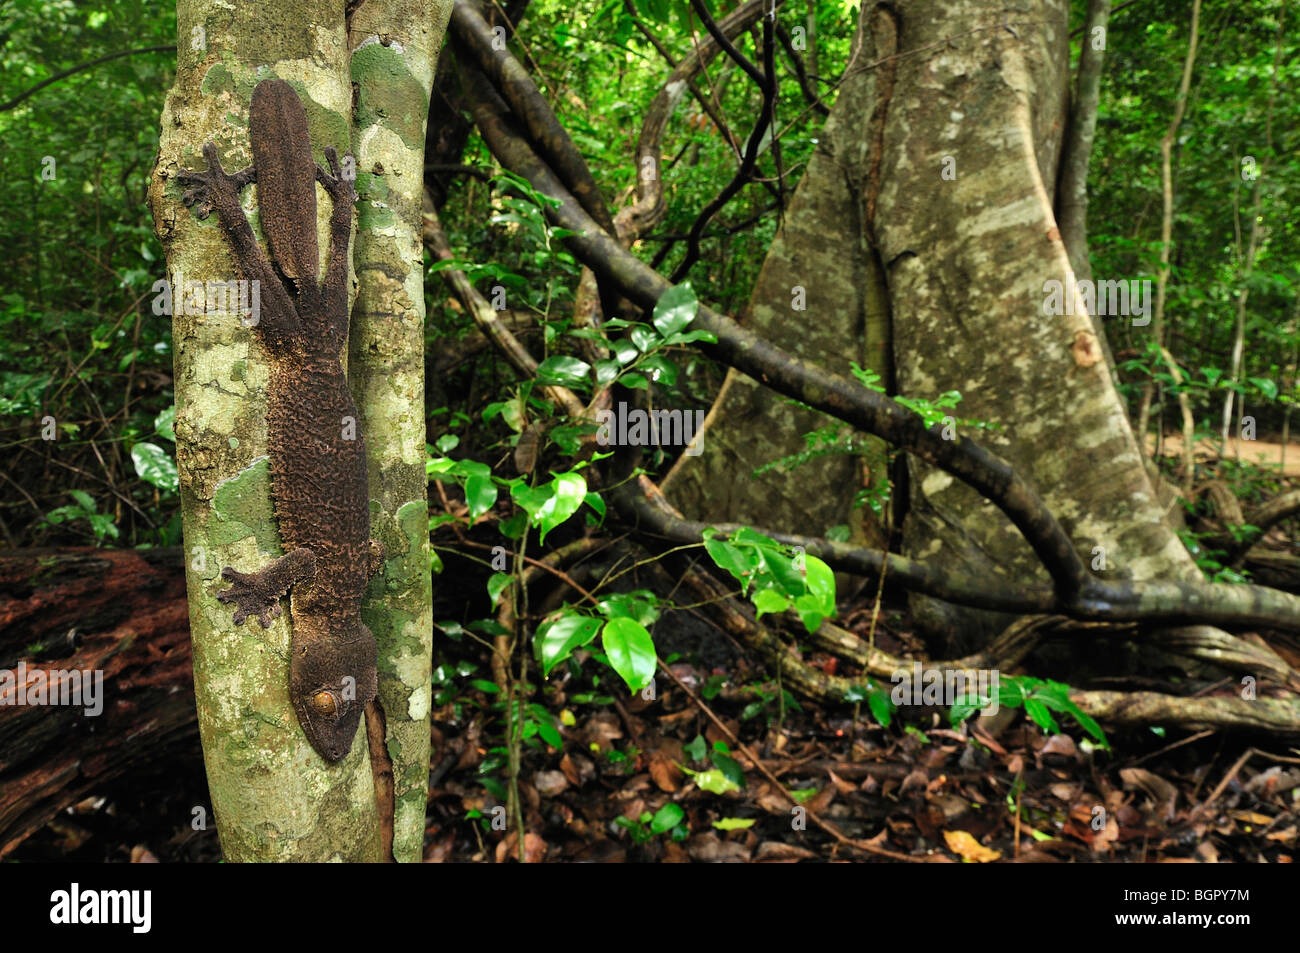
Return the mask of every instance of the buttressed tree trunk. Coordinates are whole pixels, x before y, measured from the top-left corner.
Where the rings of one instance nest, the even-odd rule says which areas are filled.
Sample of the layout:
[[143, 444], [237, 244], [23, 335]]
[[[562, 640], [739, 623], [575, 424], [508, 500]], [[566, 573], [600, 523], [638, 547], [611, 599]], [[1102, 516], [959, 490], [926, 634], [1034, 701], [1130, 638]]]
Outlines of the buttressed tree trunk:
[[[838, 371], [855, 352], [889, 379], [888, 352], [898, 393], [927, 399], [955, 389], [964, 397], [953, 416], [998, 425], [973, 436], [1028, 478], [1101, 578], [1196, 579], [1198, 572], [1156, 497], [1083, 301], [1073, 298], [1066, 314], [1045, 314], [1046, 282], [1058, 281], [1066, 296], [1075, 296], [1074, 275], [1058, 227], [1052, 200], [1067, 120], [1069, 75], [1068, 4], [1061, 0], [1032, 0], [1010, 15], [980, 0], [919, 0], [905, 5], [863, 4], [858, 45], [820, 142], [753, 294], [750, 322], [756, 332]], [[732, 371], [706, 434], [704, 454], [681, 463], [664, 488], [684, 511], [714, 520], [748, 520], [818, 533], [841, 518], [856, 483], [841, 461], [803, 467], [777, 492], [772, 483], [722, 479], [729, 467], [746, 473], [757, 461], [755, 431], [782, 454], [801, 445], [800, 433], [826, 420], [767, 410], [780, 399]], [[909, 508], [904, 527], [904, 551], [929, 563], [1021, 581], [1046, 578], [1026, 543], [1000, 511], [953, 477], [909, 457]], [[1008, 618], [915, 596], [912, 607], [926, 629], [965, 641], [1001, 628]], [[795, 286], [807, 288], [807, 311], [790, 309]]]
[[[181, 204], [176, 172], [206, 168], [200, 146], [215, 141], [224, 168], [231, 173], [250, 165], [248, 106], [255, 84], [271, 76], [289, 81], [306, 109], [313, 156], [323, 168], [325, 146], [358, 156], [362, 237], [355, 243], [361, 315], [352, 325], [353, 386], [368, 444], [372, 535], [388, 545], [385, 570], [371, 586], [363, 616], [380, 641], [380, 697], [389, 709], [387, 747], [396, 779], [397, 825], [393, 834], [399, 858], [418, 858], [428, 754], [429, 594], [427, 540], [423, 539], [424, 485], [410, 477], [423, 453], [422, 390], [410, 367], [421, 366], [422, 272], [418, 244], [411, 236], [420, 208], [405, 197], [419, 192], [424, 117], [446, 13], [430, 0], [367, 4], [368, 14], [349, 24], [342, 4], [321, 6], [294, 0], [271, 0], [237, 8], [204, 0], [180, 0], [178, 7], [178, 73], [162, 115], [162, 134], [150, 201], [172, 282], [177, 438], [197, 707], [212, 805], [226, 860], [382, 860], [384, 838], [364, 726], [343, 759], [330, 764], [308, 744], [289, 699], [290, 612], [284, 612], [267, 627], [233, 624], [231, 606], [217, 601], [223, 567], [258, 570], [282, 552], [270, 498], [266, 416], [268, 357], [254, 331], [200, 290], [196, 308], [177, 283], [239, 280], [216, 215], [203, 222]], [[324, 255], [330, 247], [328, 194], [317, 186], [317, 246]], [[369, 97], [353, 131], [353, 81], [361, 83]], [[397, 366], [387, 389], [379, 386], [374, 364], [389, 359]], [[258, 190], [248, 187], [241, 196], [245, 210], [257, 208]], [[420, 818], [415, 820], [410, 803], [419, 798]]]

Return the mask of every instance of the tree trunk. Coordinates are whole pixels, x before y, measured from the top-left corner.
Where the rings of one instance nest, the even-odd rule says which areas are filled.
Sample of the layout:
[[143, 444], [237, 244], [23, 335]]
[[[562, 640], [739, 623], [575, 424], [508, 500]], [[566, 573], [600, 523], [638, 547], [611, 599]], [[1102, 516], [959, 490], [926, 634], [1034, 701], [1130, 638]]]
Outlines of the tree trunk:
[[452, 5], [451, 0], [373, 0], [358, 7], [350, 23], [351, 76], [359, 91], [352, 140], [357, 143], [359, 224], [352, 254], [359, 288], [353, 309], [349, 353], [350, 381], [367, 436], [372, 536], [386, 544], [385, 570], [372, 584], [362, 610], [363, 619], [377, 639], [379, 656], [379, 692], [385, 717], [386, 746], [393, 770], [393, 851], [396, 861], [419, 862], [423, 851], [430, 743], [431, 671], [433, 627], [425, 456], [424, 339], [425, 302], [421, 211], [426, 117], [434, 72]]
[[[859, 44], [815, 155], [754, 291], [750, 321], [755, 332], [837, 371], [856, 353], [890, 379], [880, 341], [890, 340], [898, 393], [925, 400], [954, 389], [964, 396], [953, 416], [992, 423], [999, 429], [969, 434], [1010, 462], [1034, 486], [1103, 579], [1194, 579], [1199, 573], [1164, 517], [1084, 305], [1052, 209], [1068, 101], [1068, 5], [1060, 0], [1036, 0], [1018, 17], [993, 16], [985, 3], [931, 0], [909, 4], [901, 14], [888, 4], [864, 5]], [[681, 461], [664, 488], [682, 511], [717, 521], [751, 521], [818, 531], [842, 519], [856, 481], [840, 457], [802, 467], [793, 478], [762, 481], [723, 479], [721, 474], [751, 471], [760, 442], [781, 454], [802, 446], [801, 435], [826, 419], [794, 414], [769, 392], [732, 372], [712, 416], [703, 455]], [[908, 458], [909, 508], [904, 527], [904, 553], [975, 576], [988, 575], [1019, 583], [1044, 577], [1037, 560], [1003, 514], [973, 490], [924, 463]], [[1008, 618], [915, 595], [912, 608], [923, 627], [956, 640], [949, 654], [959, 654], [1006, 624]], [[1047, 281], [1059, 281], [1071, 314], [1046, 314]], [[807, 287], [808, 312], [791, 314], [791, 288]]]
[[[164, 110], [160, 153], [149, 198], [172, 278], [227, 280], [236, 276], [223, 234], [182, 207], [173, 179], [179, 169], [202, 168], [199, 145], [214, 140], [230, 173], [248, 165], [247, 103], [254, 85], [270, 71], [296, 84], [307, 110], [314, 154], [320, 162], [325, 145], [359, 153], [362, 236], [357, 242], [361, 313], [353, 325], [351, 353], [359, 358], [352, 381], [369, 438], [372, 511], [376, 535], [388, 544], [388, 563], [363, 612], [380, 642], [381, 700], [392, 709], [386, 744], [376, 741], [374, 755], [391, 761], [401, 816], [394, 834], [404, 860], [419, 856], [428, 754], [429, 586], [423, 475], [422, 305], [418, 226], [423, 136], [433, 65], [446, 17], [445, 2], [367, 3], [349, 23], [342, 8], [273, 0], [242, 13], [204, 0], [183, 0], [178, 6], [179, 70]], [[229, 606], [217, 602], [222, 567], [255, 570], [282, 552], [269, 496], [266, 436], [266, 356], [253, 334], [228, 315], [188, 315], [178, 307], [172, 323], [176, 357], [177, 441], [199, 724], [214, 811], [227, 860], [378, 860], [382, 857], [381, 819], [370, 760], [362, 731], [346, 757], [332, 765], [317, 754], [300, 728], [288, 695], [289, 612], [265, 628], [233, 625]], [[329, 245], [328, 216], [318, 215], [318, 245]], [[376, 364], [394, 361], [387, 386], [381, 386]], [[363, 85], [352, 135], [354, 79]]]

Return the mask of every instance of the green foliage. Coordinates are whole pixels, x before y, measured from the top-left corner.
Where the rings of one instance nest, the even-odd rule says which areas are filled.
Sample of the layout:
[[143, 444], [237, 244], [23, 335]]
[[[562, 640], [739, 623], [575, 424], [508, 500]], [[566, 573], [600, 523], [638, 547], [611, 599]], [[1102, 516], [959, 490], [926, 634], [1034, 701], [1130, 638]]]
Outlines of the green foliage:
[[[155, 416], [172, 404], [170, 321], [151, 312], [149, 289], [163, 274], [162, 254], [145, 201], [157, 144], [157, 119], [175, 67], [176, 7], [129, 0], [104, 5], [13, 0], [0, 13], [6, 67], [0, 75], [0, 103], [9, 103], [61, 71], [109, 55], [160, 45], [162, 50], [131, 53], [66, 76], [0, 112], [0, 176], [6, 184], [0, 223], [0, 246], [9, 251], [0, 304], [0, 444], [5, 445], [5, 471], [36, 503], [6, 495], [0, 514], [18, 544], [27, 545], [80, 541], [88, 526], [96, 541], [121, 545], [164, 544], [178, 541], [177, 502], [169, 452], [150, 440]], [[74, 490], [95, 498], [95, 505], [61, 505]], [[41, 420], [55, 420], [58, 435], [48, 444]]]
[[73, 490], [68, 493], [74, 498], [74, 503], [56, 508], [45, 515], [44, 521], [52, 525], [56, 525], [71, 521], [86, 520], [97, 545], [103, 545], [107, 540], [117, 540], [120, 534], [110, 515], [98, 513], [95, 501], [89, 494], [80, 490]]
[[[1053, 734], [1060, 733], [1060, 728], [1051, 712], [1069, 714], [1103, 749], [1110, 750], [1109, 741], [1098, 723], [1069, 699], [1070, 686], [1062, 683], [1025, 676], [1004, 676], [998, 679], [998, 703], [1000, 707], [1021, 708], [1044, 731]], [[950, 710], [950, 720], [954, 728], [958, 727], [975, 712], [989, 704], [991, 699], [968, 695], [955, 701]]]
[[723, 741], [716, 741], [710, 748], [702, 735], [697, 735], [690, 743], [684, 746], [684, 752], [693, 763], [705, 763], [710, 765], [701, 771], [684, 765], [679, 765], [682, 771], [691, 776], [697, 786], [702, 790], [719, 795], [738, 790], [747, 784], [741, 765], [731, 755], [729, 747]]
[[728, 572], [741, 586], [742, 595], [752, 595], [757, 617], [794, 608], [807, 631], [815, 631], [824, 619], [836, 615], [834, 574], [826, 563], [816, 557], [782, 544], [748, 527], [742, 527], [725, 540], [712, 528], [705, 530], [705, 549], [716, 565]]
[[638, 819], [631, 819], [621, 816], [615, 818], [615, 822], [628, 830], [633, 840], [639, 844], [647, 843], [655, 837], [666, 833], [674, 843], [682, 841], [690, 836], [689, 828], [685, 823], [685, 811], [675, 802], [668, 802], [652, 815], [649, 811], [643, 812]]

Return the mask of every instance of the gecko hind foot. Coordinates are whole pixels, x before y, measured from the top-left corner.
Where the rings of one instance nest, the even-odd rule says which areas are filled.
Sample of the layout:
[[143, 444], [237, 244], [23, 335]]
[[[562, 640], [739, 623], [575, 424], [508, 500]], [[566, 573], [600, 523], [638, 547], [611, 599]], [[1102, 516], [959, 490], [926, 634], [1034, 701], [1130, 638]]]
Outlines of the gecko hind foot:
[[217, 593], [217, 599], [224, 603], [235, 603], [237, 608], [233, 616], [235, 624], [242, 624], [249, 615], [256, 616], [264, 628], [269, 628], [273, 619], [283, 614], [280, 600], [294, 585], [311, 580], [315, 576], [316, 560], [314, 553], [308, 548], [300, 547], [277, 559], [261, 569], [251, 573], [240, 572], [228, 566], [222, 569], [222, 577], [234, 585]]
[[249, 616], [256, 616], [263, 628], [270, 628], [273, 619], [280, 616], [283, 611], [279, 601], [284, 593], [268, 583], [261, 573], [242, 573], [227, 567], [222, 570], [222, 577], [232, 583], [231, 587], [217, 593], [218, 601], [237, 605], [232, 620], [237, 625], [242, 625]]

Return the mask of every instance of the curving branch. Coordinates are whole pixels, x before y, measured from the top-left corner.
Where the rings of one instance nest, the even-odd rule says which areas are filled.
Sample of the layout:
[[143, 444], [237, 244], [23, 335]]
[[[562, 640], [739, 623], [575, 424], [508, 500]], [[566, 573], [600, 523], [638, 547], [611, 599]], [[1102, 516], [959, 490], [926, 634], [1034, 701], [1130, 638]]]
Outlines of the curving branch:
[[615, 234], [614, 225], [598, 187], [578, 149], [525, 69], [507, 48], [494, 49], [492, 29], [468, 0], [456, 0], [449, 26], [458, 48], [467, 51], [523, 124], [532, 143], [587, 213], [611, 235]]
[[[663, 217], [666, 208], [663, 190], [661, 145], [668, 122], [686, 92], [691, 90], [733, 149], [739, 154], [739, 146], [722, 117], [708, 98], [695, 90], [691, 81], [722, 49], [712, 37], [701, 38], [676, 66], [647, 108], [636, 150], [637, 200], [619, 211], [616, 217], [620, 235], [627, 244]], [[722, 19], [718, 27], [724, 36], [735, 37], [758, 21], [773, 0], [749, 0]]]
[[67, 77], [109, 61], [141, 53], [158, 52], [174, 53], [177, 48], [173, 45], [160, 45], [133, 49], [109, 54], [70, 68], [53, 75], [29, 88], [10, 100], [0, 104], [0, 112], [11, 110], [39, 91]]
[[[758, 119], [747, 141], [741, 163], [735, 174], [719, 194], [702, 209], [693, 224], [687, 238], [687, 250], [684, 258], [672, 274], [671, 282], [677, 283], [684, 279], [699, 258], [701, 237], [705, 228], [711, 220], [752, 177], [765, 135], [772, 126], [778, 89], [774, 66], [773, 17], [764, 17], [763, 33], [764, 72], [758, 73], [758, 80], [763, 99]], [[726, 39], [710, 17], [706, 23], [714, 37], [749, 74], [752, 65]], [[708, 15], [700, 0], [692, 0], [693, 6], [698, 6], [704, 17]]]
[[829, 115], [830, 109], [818, 96], [802, 59], [794, 47], [793, 42], [788, 30], [778, 22], [775, 26], [777, 37], [780, 41], [795, 74], [802, 94], [810, 107], [821, 116], [825, 117]]

